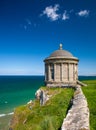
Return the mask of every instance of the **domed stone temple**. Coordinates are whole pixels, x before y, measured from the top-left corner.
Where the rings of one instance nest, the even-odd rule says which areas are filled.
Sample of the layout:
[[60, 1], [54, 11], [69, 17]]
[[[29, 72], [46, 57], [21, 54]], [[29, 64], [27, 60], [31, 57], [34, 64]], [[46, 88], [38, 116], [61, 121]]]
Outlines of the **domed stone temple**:
[[57, 87], [69, 86], [73, 86], [75, 85], [76, 87], [78, 80], [78, 60], [79, 62], [78, 58], [74, 57], [71, 53], [67, 51], [62, 49], [62, 45], [61, 43], [59, 49], [55, 51], [48, 57], [44, 60], [45, 64], [45, 82], [46, 86], [52, 87], [56, 87], [59, 86]]

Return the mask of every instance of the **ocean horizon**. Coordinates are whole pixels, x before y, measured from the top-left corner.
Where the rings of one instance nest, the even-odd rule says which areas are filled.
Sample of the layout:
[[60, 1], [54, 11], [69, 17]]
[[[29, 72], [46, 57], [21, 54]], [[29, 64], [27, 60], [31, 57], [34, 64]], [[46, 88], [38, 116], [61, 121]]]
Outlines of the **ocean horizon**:
[[[44, 75], [26, 75], [28, 76], [24, 75], [2, 75], [4, 76], [0, 76], [0, 117], [4, 116], [4, 115], [12, 113], [17, 106], [26, 104], [29, 101], [34, 99], [35, 97], [35, 93], [37, 89], [39, 89], [40, 86], [44, 86]], [[79, 80], [91, 80], [96, 79], [96, 76], [79, 76]]]

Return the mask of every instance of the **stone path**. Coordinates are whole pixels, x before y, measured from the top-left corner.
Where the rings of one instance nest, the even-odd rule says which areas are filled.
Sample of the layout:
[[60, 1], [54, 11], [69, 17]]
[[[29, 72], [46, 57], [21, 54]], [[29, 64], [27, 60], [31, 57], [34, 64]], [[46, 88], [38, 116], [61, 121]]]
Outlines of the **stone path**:
[[74, 94], [74, 97], [72, 106], [70, 110], [69, 110], [67, 115], [63, 122], [61, 129], [62, 130], [90, 130], [89, 125], [89, 111], [86, 98], [85, 97], [82, 91], [80, 86], [78, 85]]

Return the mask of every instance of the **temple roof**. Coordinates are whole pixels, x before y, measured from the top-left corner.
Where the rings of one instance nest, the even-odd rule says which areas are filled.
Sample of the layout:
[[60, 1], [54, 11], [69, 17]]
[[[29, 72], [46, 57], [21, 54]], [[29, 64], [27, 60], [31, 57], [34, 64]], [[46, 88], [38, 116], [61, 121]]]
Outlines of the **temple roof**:
[[74, 59], [78, 59], [72, 55], [69, 51], [63, 50], [62, 45], [63, 44], [60, 44], [59, 49], [55, 51], [52, 53], [50, 53], [52, 54], [48, 56], [50, 57], [48, 57], [44, 60], [51, 59], [55, 59], [53, 58], [57, 59], [55, 58], [59, 59], [57, 58], [63, 58]]
[[57, 50], [53, 52], [49, 57], [67, 57], [65, 58], [69, 57], [67, 58], [72, 57], [74, 56], [69, 52], [65, 50]]
[[54, 51], [49, 57], [67, 57], [65, 58], [69, 57], [67, 58], [72, 57], [74, 56], [69, 52], [65, 50], [62, 49], [62, 44], [60, 44], [59, 50]]

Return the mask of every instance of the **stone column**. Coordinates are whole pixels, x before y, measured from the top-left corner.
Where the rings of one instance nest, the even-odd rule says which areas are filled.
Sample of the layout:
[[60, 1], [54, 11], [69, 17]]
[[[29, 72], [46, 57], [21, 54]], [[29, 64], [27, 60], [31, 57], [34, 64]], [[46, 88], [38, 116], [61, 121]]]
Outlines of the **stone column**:
[[75, 74], [74, 78], [75, 76], [75, 82], [78, 78], [78, 73], [77, 64], [75, 64]]
[[60, 81], [62, 81], [62, 67], [60, 62]]
[[69, 63], [69, 81], [71, 81], [72, 83], [73, 79], [73, 64], [71, 63]]
[[67, 64], [68, 66], [67, 70], [68, 76], [68, 82], [69, 80], [69, 63]]
[[51, 79], [51, 75], [50, 68], [50, 64], [48, 64], [48, 81], [52, 80]]
[[56, 81], [56, 64], [54, 62], [54, 81]]
[[56, 66], [56, 73], [55, 77], [57, 82], [61, 81], [60, 80], [60, 64], [57, 63]]
[[62, 80], [65, 82], [69, 81], [68, 80], [68, 64], [67, 63], [63, 63], [62, 66]]
[[75, 74], [74, 67], [74, 62], [73, 65], [73, 82], [75, 80], [74, 75]]
[[62, 62], [61, 67], [62, 65], [62, 81], [64, 81], [64, 64]]

